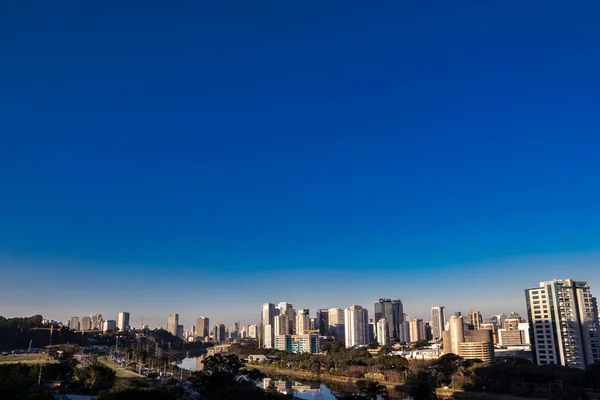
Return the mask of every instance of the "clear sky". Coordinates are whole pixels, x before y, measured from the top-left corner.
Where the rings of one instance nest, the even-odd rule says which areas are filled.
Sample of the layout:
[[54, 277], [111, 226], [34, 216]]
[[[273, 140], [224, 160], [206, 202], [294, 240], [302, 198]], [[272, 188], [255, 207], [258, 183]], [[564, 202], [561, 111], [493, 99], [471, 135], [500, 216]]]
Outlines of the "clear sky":
[[371, 2], [339, 1], [7, 1], [1, 4], [0, 25], [0, 315], [40, 314], [57, 319], [99, 312], [112, 319], [119, 310], [130, 311], [135, 325], [143, 315], [149, 325], [162, 325], [170, 312], [178, 312], [186, 326], [201, 314], [216, 322], [257, 322], [263, 302], [289, 301], [301, 308], [369, 306], [379, 297], [401, 298], [409, 315], [426, 318], [431, 305], [446, 304], [449, 312], [481, 309], [486, 314], [525, 310], [523, 289], [552, 278], [586, 279], [600, 296], [600, 47], [599, 2], [509, 1], [393, 1]]

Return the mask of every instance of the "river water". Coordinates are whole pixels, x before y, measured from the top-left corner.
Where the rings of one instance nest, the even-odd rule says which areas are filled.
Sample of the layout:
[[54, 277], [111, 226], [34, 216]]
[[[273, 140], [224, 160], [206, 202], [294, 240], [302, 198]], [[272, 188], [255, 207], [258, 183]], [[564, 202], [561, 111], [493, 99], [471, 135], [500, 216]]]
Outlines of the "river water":
[[[336, 395], [358, 393], [359, 391], [356, 385], [334, 382], [326, 382], [313, 380], [309, 380], [279, 375], [270, 375], [260, 382], [260, 386], [265, 388], [272, 384], [280, 393], [293, 393], [296, 398], [308, 400], [337, 400]], [[202, 369], [202, 361], [205, 357], [192, 357], [177, 361], [176, 365], [180, 368], [192, 371], [197, 371]], [[395, 400], [410, 400], [410, 398], [403, 394], [388, 388], [389, 398]]]

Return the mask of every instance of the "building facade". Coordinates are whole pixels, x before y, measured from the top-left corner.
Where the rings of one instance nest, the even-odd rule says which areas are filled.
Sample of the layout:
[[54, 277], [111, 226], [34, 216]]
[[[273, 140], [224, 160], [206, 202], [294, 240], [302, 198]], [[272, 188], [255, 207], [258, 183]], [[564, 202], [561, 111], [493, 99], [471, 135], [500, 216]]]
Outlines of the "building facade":
[[410, 323], [410, 342], [414, 343], [420, 340], [425, 340], [427, 339], [425, 327], [425, 322], [421, 319], [413, 319]]
[[345, 326], [345, 343], [346, 347], [352, 347], [369, 344], [367, 341], [368, 337], [367, 329], [368, 321], [368, 311], [361, 306], [354, 305], [344, 310]]
[[308, 310], [300, 309], [302, 310], [298, 310], [296, 317], [296, 335], [301, 335], [308, 334], [311, 328], [310, 325], [310, 318], [308, 312]]
[[339, 308], [332, 308], [328, 310], [329, 330], [338, 341], [344, 341], [345, 337], [345, 314], [343, 309]]
[[389, 325], [386, 319], [382, 318], [377, 321], [376, 326], [376, 332], [377, 341], [381, 346], [390, 344], [389, 343]]
[[537, 365], [555, 364], [583, 369], [588, 365], [600, 361], [600, 330], [597, 312], [597, 300], [592, 296], [588, 282], [567, 279], [542, 282], [538, 288], [525, 289], [533, 360]]
[[92, 321], [90, 317], [86, 316], [85, 316], [81, 318], [80, 325], [80, 329], [83, 330], [92, 330]]
[[479, 330], [480, 326], [483, 322], [483, 317], [481, 312], [479, 311], [472, 311], [468, 313], [468, 319], [467, 324], [472, 325], [475, 330]]
[[291, 353], [310, 353], [314, 354], [319, 352], [320, 343], [319, 342], [319, 336], [315, 334], [297, 335], [291, 335], [276, 335], [274, 347], [278, 350], [285, 351]]
[[209, 336], [209, 319], [210, 318], [201, 316], [197, 318], [196, 325], [196, 333], [195, 331], [196, 336], [202, 337], [204, 338]]
[[177, 328], [179, 324], [179, 315], [177, 314], [169, 314], [167, 323], [166, 328], [166, 330], [174, 336], [177, 336]]
[[432, 340], [437, 341], [442, 340], [442, 333], [445, 329], [446, 320], [445, 307], [443, 306], [436, 306], [431, 308], [431, 328]]
[[224, 324], [216, 324], [213, 329], [213, 340], [219, 344], [225, 343], [226, 341], [226, 328]]
[[117, 326], [119, 330], [124, 330], [129, 328], [130, 324], [130, 313], [128, 312], [119, 312], [118, 315], [117, 322]]
[[295, 319], [296, 315], [293, 306], [293, 304], [285, 302], [280, 302], [277, 307], [279, 311], [279, 315], [286, 315], [288, 334], [293, 334], [295, 330]]
[[442, 332], [443, 340], [443, 350], [444, 354], [452, 353], [460, 356], [466, 359], [478, 359], [484, 362], [492, 362], [494, 359], [494, 350], [492, 334], [491, 330], [465, 330], [465, 324], [462, 316], [454, 316], [449, 318], [449, 330]]
[[79, 330], [80, 328], [80, 326], [79, 317], [72, 317], [70, 321], [70, 329], [75, 330]]
[[111, 331], [116, 328], [117, 328], [117, 321], [113, 320], [105, 320], [104, 322], [103, 320], [103, 325], [102, 330], [105, 332]]

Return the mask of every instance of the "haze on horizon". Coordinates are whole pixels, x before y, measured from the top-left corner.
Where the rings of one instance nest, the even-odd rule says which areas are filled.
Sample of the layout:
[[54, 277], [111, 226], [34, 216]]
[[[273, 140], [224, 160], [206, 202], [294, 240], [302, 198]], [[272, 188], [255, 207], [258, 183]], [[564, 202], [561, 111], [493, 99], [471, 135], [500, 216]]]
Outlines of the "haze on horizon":
[[130, 311], [133, 321], [162, 327], [169, 313], [178, 313], [187, 327], [201, 314], [216, 322], [257, 323], [263, 302], [289, 301], [299, 308], [366, 306], [370, 312], [379, 297], [401, 298], [410, 316], [428, 319], [430, 306], [445, 305], [449, 313], [479, 309], [486, 315], [516, 311], [525, 317], [524, 290], [546, 280], [565, 278], [589, 281], [593, 294], [599, 296], [600, 188], [596, 183], [600, 165], [600, 124], [598, 120], [600, 5], [591, 1], [575, 6], [544, 2], [482, 4], [395, 2], [375, 5], [332, 1], [325, 4], [268, 2], [145, 2], [143, 6], [111, 2], [62, 5], [38, 1], [8, 4], [0, 17], [0, 77], [0, 273], [0, 316], [41, 315], [59, 320], [98, 312], [113, 319], [118, 311]]

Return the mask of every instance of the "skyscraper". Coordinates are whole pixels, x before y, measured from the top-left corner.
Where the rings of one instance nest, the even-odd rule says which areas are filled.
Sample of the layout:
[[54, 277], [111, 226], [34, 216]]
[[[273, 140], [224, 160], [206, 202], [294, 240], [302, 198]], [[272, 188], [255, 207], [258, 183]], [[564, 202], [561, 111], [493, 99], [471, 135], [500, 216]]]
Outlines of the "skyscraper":
[[296, 333], [297, 335], [301, 335], [308, 334], [310, 329], [310, 318], [307, 309], [300, 309], [302, 310], [298, 310], [296, 317]]
[[345, 331], [345, 319], [344, 310], [340, 308], [332, 308], [328, 310], [329, 330], [334, 336], [336, 340], [340, 341], [344, 341]]
[[285, 302], [280, 302], [277, 306], [280, 315], [284, 315], [287, 317], [288, 333], [293, 334], [295, 330], [295, 318], [296, 314], [292, 304]]
[[224, 343], [226, 340], [226, 329], [224, 324], [216, 324], [214, 327], [213, 338], [215, 342], [220, 343]]
[[111, 331], [117, 327], [117, 325], [116, 321], [112, 320], [104, 320], [103, 323], [102, 330], [105, 332]]
[[402, 321], [403, 323], [403, 306], [401, 300], [379, 299], [374, 306], [374, 321], [377, 322], [383, 318], [388, 324], [389, 339], [399, 340], [399, 326]]
[[179, 318], [178, 314], [169, 314], [167, 324], [167, 331], [173, 335], [173, 336], [177, 336], [178, 330], [179, 321], [178, 317]]
[[380, 318], [382, 319], [378, 320], [376, 325], [377, 327], [376, 331], [377, 333], [377, 341], [381, 346], [389, 344], [389, 325], [385, 319], [386, 318]]
[[81, 330], [91, 330], [92, 328], [92, 321], [90, 317], [89, 316], [85, 316], [81, 318], [80, 327]]
[[420, 340], [425, 340], [426, 338], [425, 324], [423, 320], [421, 319], [413, 319], [410, 323], [410, 341], [412, 342], [416, 342]]
[[197, 318], [196, 329], [196, 335], [200, 337], [208, 337], [209, 335], [209, 319], [210, 318], [201, 316]]
[[431, 308], [431, 327], [433, 340], [437, 341], [438, 340], [442, 340], [442, 333], [445, 329], [446, 318], [445, 311], [445, 306], [436, 306]]
[[80, 326], [79, 317], [72, 317], [70, 321], [70, 329], [75, 330], [79, 330], [80, 328]]
[[566, 279], [541, 282], [539, 288], [525, 289], [533, 360], [537, 365], [550, 364], [556, 364], [583, 369], [588, 365], [600, 361], [600, 329], [598, 317], [596, 313], [597, 303], [596, 298], [592, 297], [589, 285], [585, 282]]
[[90, 316], [92, 325], [92, 330], [100, 330], [102, 329], [102, 325], [103, 319], [101, 314], [93, 314]]
[[[261, 319], [261, 323], [263, 331], [262, 333], [263, 343], [261, 343], [261, 347], [265, 347], [265, 343], [273, 343], [274, 336], [273, 334], [274, 318], [276, 314], [276, 309], [274, 303], [264, 303], [263, 305]], [[267, 338], [265, 332], [268, 329], [271, 333], [269, 338]], [[271, 328], [267, 328], [267, 326], [271, 326]]]
[[285, 335], [289, 334], [288, 323], [287, 317], [285, 314], [281, 314], [274, 317], [274, 335], [276, 336], [281, 335]]
[[479, 311], [472, 311], [468, 313], [468, 324], [473, 326], [475, 330], [479, 330], [480, 326], [483, 321], [482, 313]]
[[130, 313], [128, 312], [120, 312], [118, 313], [117, 326], [119, 330], [122, 330], [126, 329], [129, 327]]
[[352, 347], [367, 344], [367, 334], [368, 314], [367, 310], [362, 307], [357, 305], [354, 305], [344, 310], [345, 324], [345, 341], [346, 347]]
[[323, 336], [328, 334], [329, 328], [329, 310], [327, 309], [319, 309], [316, 311], [316, 315], [317, 325], [319, 330], [319, 334]]

